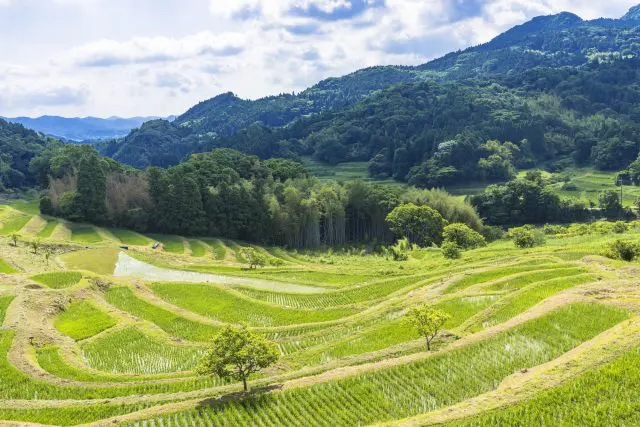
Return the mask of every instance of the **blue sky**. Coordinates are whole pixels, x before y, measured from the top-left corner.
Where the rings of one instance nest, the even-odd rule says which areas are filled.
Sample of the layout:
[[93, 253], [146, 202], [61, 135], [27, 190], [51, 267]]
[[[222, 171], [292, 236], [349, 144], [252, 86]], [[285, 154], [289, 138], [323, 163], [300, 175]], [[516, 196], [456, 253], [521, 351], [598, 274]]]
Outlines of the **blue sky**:
[[56, 114], [65, 116], [158, 115], [178, 114], [200, 101], [228, 91], [250, 98], [301, 90], [324, 78], [342, 75], [366, 66], [392, 64], [420, 64], [451, 51], [487, 41], [504, 30], [538, 15], [570, 11], [585, 18], [618, 17], [640, 0], [409, 0], [0, 0], [0, 116]]

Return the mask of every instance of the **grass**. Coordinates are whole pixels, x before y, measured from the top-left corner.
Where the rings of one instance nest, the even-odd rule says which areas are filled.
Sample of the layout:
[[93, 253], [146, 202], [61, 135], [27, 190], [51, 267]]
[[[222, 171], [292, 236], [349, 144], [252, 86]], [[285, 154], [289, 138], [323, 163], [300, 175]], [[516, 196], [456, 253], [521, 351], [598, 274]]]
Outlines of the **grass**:
[[208, 245], [212, 251], [215, 260], [224, 260], [226, 256], [226, 249], [223, 243], [218, 239], [201, 239]]
[[40, 202], [39, 199], [27, 200], [17, 199], [19, 200], [12, 200], [7, 203], [7, 205], [18, 211], [31, 215], [40, 215], [40, 210], [39, 206]]
[[6, 313], [7, 310], [14, 298], [13, 296], [0, 296], [0, 326], [1, 326], [4, 320]]
[[212, 285], [158, 283], [151, 286], [153, 290], [159, 297], [171, 303], [188, 310], [223, 322], [238, 323], [246, 322], [251, 325], [262, 326], [277, 326], [320, 322], [342, 318], [356, 313], [354, 309], [347, 308], [320, 310], [306, 310], [286, 309], [246, 298], [237, 295], [221, 287]]
[[488, 426], [596, 426], [640, 425], [640, 353], [640, 349], [636, 348], [604, 366], [573, 379], [559, 387], [539, 393], [536, 397], [503, 409], [495, 410], [469, 419], [459, 420], [446, 425], [463, 427]]
[[30, 221], [32, 217], [28, 215], [20, 214], [11, 216], [7, 219], [2, 221], [2, 227], [0, 230], [0, 234], [9, 235], [17, 233], [24, 228], [25, 225]]
[[50, 238], [53, 234], [56, 228], [60, 223], [60, 221], [58, 220], [52, 220], [47, 222], [46, 226], [39, 232], [37, 236], [40, 238], [46, 239]]
[[98, 243], [102, 241], [101, 237], [97, 231], [93, 226], [85, 225], [81, 225], [73, 224], [71, 227], [71, 233], [72, 231], [71, 239], [73, 242], [87, 244], [91, 244]]
[[203, 350], [194, 347], [173, 345], [144, 333], [134, 327], [124, 329], [112, 332], [87, 342], [82, 345], [83, 356], [90, 367], [109, 373], [147, 375], [188, 371], [196, 368]]
[[191, 419], [193, 424], [204, 423], [207, 419], [217, 425], [315, 425], [319, 422], [334, 426], [365, 425], [417, 415], [450, 405], [495, 389], [502, 379], [523, 368], [535, 366], [550, 361], [626, 318], [626, 312], [606, 306], [575, 304], [531, 321], [495, 337], [422, 360], [403, 365], [359, 374], [353, 377], [286, 391], [254, 395], [247, 398], [213, 402], [191, 410], [153, 417], [153, 423], [163, 425], [174, 419]]
[[6, 274], [10, 274], [18, 272], [12, 267], [12, 266], [2, 259], [0, 257], [0, 273]]
[[54, 272], [52, 273], [46, 273], [38, 275], [31, 277], [31, 280], [35, 281], [53, 289], [61, 289], [68, 288], [75, 285], [79, 283], [83, 276], [80, 272]]
[[189, 244], [191, 249], [191, 255], [194, 257], [204, 257], [206, 254], [206, 248], [205, 244], [197, 240], [189, 240]]
[[94, 336], [116, 325], [116, 320], [96, 307], [93, 303], [86, 301], [78, 301], [70, 305], [64, 312], [57, 316], [54, 322], [55, 327], [62, 333], [78, 341]]
[[153, 323], [172, 336], [192, 341], [209, 341], [216, 333], [218, 329], [213, 326], [207, 325], [186, 319], [141, 299], [136, 296], [131, 289], [124, 287], [110, 288], [105, 297], [109, 303], [122, 310], [130, 313], [142, 319], [149, 321]]
[[60, 256], [61, 259], [67, 269], [72, 270], [90, 271], [98, 274], [107, 275], [113, 274], [120, 251], [116, 249], [94, 249], [74, 252]]
[[149, 236], [158, 242], [162, 244], [164, 251], [169, 253], [176, 254], [183, 254], [185, 250], [183, 239], [177, 236], [161, 235], [154, 234]]
[[135, 232], [129, 230], [117, 229], [109, 229], [109, 232], [115, 236], [122, 243], [126, 245], [139, 246], [148, 246], [151, 244], [151, 240], [142, 235]]

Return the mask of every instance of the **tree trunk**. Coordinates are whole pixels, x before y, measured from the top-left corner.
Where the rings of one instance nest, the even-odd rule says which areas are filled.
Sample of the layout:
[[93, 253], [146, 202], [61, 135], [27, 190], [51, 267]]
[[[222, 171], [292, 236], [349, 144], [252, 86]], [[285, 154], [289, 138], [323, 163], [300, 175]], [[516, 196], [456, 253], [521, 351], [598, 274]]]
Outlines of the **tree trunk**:
[[430, 344], [430, 340], [427, 338], [425, 338], [426, 340], [428, 351], [431, 351]]
[[246, 392], [248, 391], [248, 387], [246, 377], [244, 377], [242, 378], [244, 389], [245, 393]]

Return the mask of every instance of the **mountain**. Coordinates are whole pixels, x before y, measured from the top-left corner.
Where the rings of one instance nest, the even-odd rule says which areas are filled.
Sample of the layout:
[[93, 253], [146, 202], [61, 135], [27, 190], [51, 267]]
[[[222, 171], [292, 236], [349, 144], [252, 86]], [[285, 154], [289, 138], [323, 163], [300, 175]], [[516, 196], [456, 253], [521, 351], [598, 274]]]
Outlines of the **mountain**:
[[18, 124], [10, 123], [0, 118], [0, 191], [31, 186], [36, 185], [37, 179], [31, 172], [29, 167], [32, 159], [41, 153], [48, 147], [57, 143], [57, 141], [41, 135]]
[[8, 118], [4, 119], [10, 122], [18, 123], [30, 129], [49, 135], [76, 142], [90, 140], [107, 139], [119, 137], [127, 135], [131, 130], [140, 126], [146, 121], [154, 119], [153, 117], [139, 117], [127, 118], [111, 117], [106, 119], [93, 117], [75, 118], [69, 118], [54, 116], [43, 116], [35, 118], [24, 117]]
[[[102, 152], [120, 161], [139, 167], [175, 164], [194, 152], [207, 151], [216, 147], [228, 147], [263, 157], [312, 155], [325, 162], [370, 161], [372, 175], [388, 176], [426, 186], [475, 179], [497, 179], [511, 171], [508, 167], [530, 165], [569, 158], [581, 164], [590, 162], [603, 169], [622, 169], [637, 156], [640, 137], [636, 124], [640, 115], [636, 108], [640, 46], [640, 21], [636, 20], [639, 8], [632, 8], [624, 18], [586, 21], [570, 13], [539, 17], [509, 30], [487, 43], [449, 54], [418, 67], [373, 67], [339, 78], [326, 80], [299, 94], [281, 95], [254, 101], [243, 100], [230, 93], [202, 102], [171, 123], [155, 122], [134, 131], [124, 138], [103, 144]], [[514, 142], [508, 149], [483, 148], [488, 138]], [[461, 163], [453, 158], [462, 155], [470, 158]], [[480, 158], [485, 171], [478, 175]]]

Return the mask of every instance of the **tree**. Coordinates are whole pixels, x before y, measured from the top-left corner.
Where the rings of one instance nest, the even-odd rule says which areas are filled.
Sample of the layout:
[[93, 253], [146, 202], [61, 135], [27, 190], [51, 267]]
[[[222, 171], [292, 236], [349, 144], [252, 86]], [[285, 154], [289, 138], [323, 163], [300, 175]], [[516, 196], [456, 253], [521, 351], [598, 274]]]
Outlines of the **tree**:
[[421, 305], [415, 306], [410, 309], [406, 315], [409, 322], [413, 324], [417, 330], [419, 334], [425, 338], [429, 352], [431, 349], [431, 344], [438, 335], [444, 325], [451, 317], [449, 314], [433, 308], [425, 304]]
[[442, 252], [444, 257], [448, 259], [460, 259], [462, 255], [460, 248], [455, 242], [449, 241], [445, 241], [442, 246]]
[[37, 254], [41, 244], [39, 240], [35, 240], [35, 241], [30, 242], [30, 246], [32, 249], [34, 254]]
[[412, 242], [424, 247], [441, 243], [443, 230], [447, 223], [439, 212], [427, 206], [417, 206], [411, 203], [402, 205], [397, 207], [387, 216], [386, 221], [392, 231], [398, 236], [407, 238]]
[[454, 243], [458, 248], [465, 249], [472, 249], [485, 246], [486, 242], [485, 238], [477, 232], [471, 229], [465, 224], [456, 223], [448, 225], [444, 228], [443, 235], [445, 243]]
[[52, 254], [52, 252], [50, 249], [46, 251], [44, 255], [47, 266], [49, 265], [49, 261]]
[[100, 223], [106, 220], [107, 214], [107, 210], [106, 197], [107, 193], [106, 184], [106, 176], [102, 168], [101, 162], [97, 154], [93, 152], [83, 155], [78, 164], [77, 179], [77, 192], [75, 208], [77, 216], [85, 221], [91, 221], [95, 223]]
[[601, 193], [598, 199], [600, 208], [604, 216], [611, 219], [618, 218], [622, 216], [623, 211], [623, 207], [621, 202], [619, 193], [614, 190], [608, 190]]
[[266, 263], [266, 258], [256, 249], [252, 247], [244, 247], [240, 249], [240, 253], [243, 258], [247, 260], [250, 270], [258, 267], [264, 267]]
[[19, 236], [16, 234], [12, 234], [11, 237], [12, 242], [14, 247], [17, 247]]
[[615, 241], [608, 244], [603, 251], [603, 255], [608, 257], [608, 258], [621, 260], [625, 261], [630, 262], [637, 258], [640, 254], [640, 244], [631, 241], [621, 240], [619, 239]]
[[525, 226], [521, 227], [513, 228], [509, 230], [509, 235], [513, 240], [515, 245], [519, 248], [532, 248], [536, 246], [540, 245], [544, 243], [544, 233], [538, 230], [531, 226]]
[[212, 347], [205, 355], [197, 372], [202, 375], [216, 375], [222, 378], [230, 378], [243, 381], [244, 392], [248, 391], [247, 380], [251, 374], [258, 372], [274, 364], [279, 359], [279, 351], [277, 345], [249, 331], [246, 326], [239, 328], [227, 326], [213, 339]]

